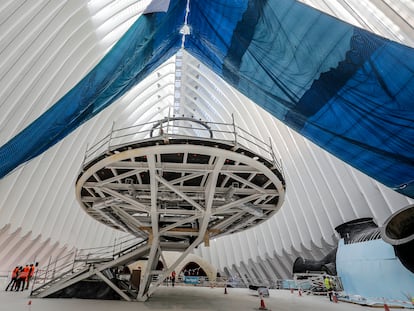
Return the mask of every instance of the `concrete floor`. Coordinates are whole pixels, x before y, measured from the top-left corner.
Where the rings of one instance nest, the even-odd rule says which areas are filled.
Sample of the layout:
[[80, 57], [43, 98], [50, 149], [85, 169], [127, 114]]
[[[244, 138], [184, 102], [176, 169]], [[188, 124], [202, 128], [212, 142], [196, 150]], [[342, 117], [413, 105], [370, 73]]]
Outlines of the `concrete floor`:
[[[236, 289], [230, 288], [225, 296], [223, 288], [211, 288], [184, 286], [177, 286], [175, 287], [160, 287], [148, 301], [143, 303], [139, 302], [110, 301], [98, 300], [64, 299], [52, 299], [32, 298], [28, 297], [28, 291], [22, 292], [5, 292], [3, 289], [0, 293], [0, 311], [81, 311], [85, 310], [92, 311], [131, 311], [150, 310], [154, 311], [169, 310], [196, 310], [194, 311], [214, 310], [218, 311], [223, 310], [241, 311], [248, 310], [259, 310], [260, 304], [260, 298], [254, 295], [247, 289]], [[285, 290], [270, 290], [270, 298], [264, 298], [264, 302], [267, 308], [274, 311], [303, 311], [308, 310], [329, 311], [333, 310], [338, 311], [355, 311], [374, 310], [376, 309], [343, 302], [335, 303], [330, 302], [328, 298], [324, 296], [298, 296], [297, 291], [293, 294]]]

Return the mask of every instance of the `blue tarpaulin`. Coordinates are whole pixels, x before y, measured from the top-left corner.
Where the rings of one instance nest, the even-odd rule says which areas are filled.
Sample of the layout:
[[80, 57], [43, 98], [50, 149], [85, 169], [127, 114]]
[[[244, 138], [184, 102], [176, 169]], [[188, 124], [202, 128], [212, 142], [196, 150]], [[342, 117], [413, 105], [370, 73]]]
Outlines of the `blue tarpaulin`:
[[[184, 48], [226, 81], [284, 123], [334, 155], [387, 186], [414, 199], [414, 104], [414, 49], [381, 37], [341, 21], [294, 0], [191, 0], [188, 21], [191, 33], [187, 35]], [[178, 50], [181, 43], [180, 29], [184, 23], [186, 0], [171, 0], [168, 12], [142, 15], [101, 62], [67, 94], [28, 127], [0, 148], [0, 176], [4, 176], [19, 165], [43, 152], [118, 98]]]

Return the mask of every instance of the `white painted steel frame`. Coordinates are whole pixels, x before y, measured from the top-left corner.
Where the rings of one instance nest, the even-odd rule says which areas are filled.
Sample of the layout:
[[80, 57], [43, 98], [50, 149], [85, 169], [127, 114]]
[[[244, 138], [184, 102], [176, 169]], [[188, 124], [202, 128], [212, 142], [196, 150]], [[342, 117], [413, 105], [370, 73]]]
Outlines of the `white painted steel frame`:
[[[216, 147], [203, 146], [201, 141], [197, 144], [170, 142], [166, 145], [160, 145], [156, 139], [151, 146], [133, 149], [129, 147], [123, 151], [115, 150], [85, 167], [82, 171], [76, 184], [77, 199], [87, 213], [99, 221], [112, 227], [132, 233], [138, 237], [149, 238], [150, 249], [147, 263], [136, 299], [144, 302], [180, 262], [202, 242], [207, 243], [210, 238], [236, 232], [258, 224], [272, 216], [283, 205], [285, 189], [284, 181], [261, 161], [271, 164], [268, 160], [263, 159], [259, 162], [260, 156], [253, 154], [249, 157], [241, 153]], [[177, 247], [182, 244], [184, 239], [189, 240], [190, 244], [175, 262], [165, 271], [154, 271], [163, 250], [160, 243], [171, 236], [177, 239]], [[208, 163], [187, 163], [190, 154], [209, 158]], [[136, 177], [137, 184], [130, 178], [138, 173], [148, 173], [150, 182], [144, 183]], [[160, 216], [169, 213], [175, 217], [168, 217], [167, 224], [160, 226]], [[254, 177], [263, 176], [267, 180], [261, 185], [253, 182]], [[163, 161], [163, 155], [176, 155], [176, 159]], [[162, 175], [176, 173], [176, 178], [166, 180]], [[154, 272], [159, 276], [157, 282], [150, 288]], [[199, 183], [186, 185], [182, 182], [194, 180], [199, 177]], [[104, 178], [102, 171], [111, 169], [111, 176]], [[219, 175], [227, 176], [218, 184]], [[247, 174], [247, 178], [236, 174], [241, 172]], [[238, 182], [238, 187], [234, 188], [234, 182]], [[113, 218], [114, 211], [119, 218]], [[193, 226], [187, 230], [186, 224]], [[196, 220], [199, 225], [194, 227]], [[169, 202], [165, 197], [174, 201]], [[175, 161], [182, 158], [179, 163]]]
[[[271, 137], [276, 144], [275, 152], [283, 161], [288, 186], [286, 195], [285, 208], [267, 222], [251, 230], [212, 241], [209, 249], [201, 246], [195, 251], [224, 271], [224, 266], [245, 278], [253, 276], [248, 265], [266, 261], [276, 272], [266, 271], [275, 278], [288, 278], [295, 256], [321, 258], [336, 242], [334, 227], [358, 217], [373, 217], [380, 225], [390, 215], [413, 201], [394, 192], [336, 159], [290, 130], [223, 82], [191, 56], [183, 53], [181, 73], [181, 86], [180, 113], [205, 120], [230, 122], [232, 113], [239, 125], [258, 137]], [[35, 261], [46, 264], [50, 256], [54, 258], [72, 250], [97, 245], [106, 245], [119, 236], [119, 232], [107, 228], [86, 215], [78, 206], [73, 187], [88, 142], [96, 141], [109, 131], [114, 121], [120, 128], [162, 118], [167, 115], [174, 100], [175, 62], [173, 57], [117, 102], [49, 150], [0, 181], [0, 257], [0, 273], [4, 275], [17, 264]], [[58, 1], [34, 1], [14, 0], [0, 2], [1, 33], [0, 38], [0, 144], [3, 144], [28, 125], [66, 93], [92, 69], [142, 12], [141, 1], [124, 0]], [[303, 0], [301, 1], [354, 24], [414, 47], [414, 2], [410, 0]]]

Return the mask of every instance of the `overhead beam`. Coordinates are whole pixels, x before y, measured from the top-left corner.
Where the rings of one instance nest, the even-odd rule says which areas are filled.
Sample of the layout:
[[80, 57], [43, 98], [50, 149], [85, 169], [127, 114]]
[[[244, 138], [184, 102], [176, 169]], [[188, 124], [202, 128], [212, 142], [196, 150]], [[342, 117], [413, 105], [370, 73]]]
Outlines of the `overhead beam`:
[[119, 216], [129, 223], [133, 224], [135, 228], [139, 228], [139, 227], [143, 226], [142, 222], [141, 222], [137, 219], [119, 207], [114, 205], [115, 206], [111, 206], [111, 207], [118, 215]]
[[167, 231], [174, 229], [178, 229], [176, 227], [180, 226], [186, 223], [189, 223], [201, 217], [202, 215], [200, 214], [196, 214], [198, 215], [193, 215], [195, 216], [185, 218], [179, 221], [177, 221], [173, 223], [172, 224], [165, 227], [160, 230], [160, 234], [162, 234]]
[[168, 188], [177, 194], [182, 198], [193, 206], [201, 212], [204, 212], [205, 210], [202, 206], [195, 201], [189, 197], [184, 193], [179, 190], [173, 185], [169, 182], [163, 178], [157, 175], [157, 176], [154, 177]]
[[[188, 172], [188, 173], [204, 171], [205, 172], [212, 172], [215, 166], [207, 164], [187, 163], [156, 163], [156, 169], [161, 169], [171, 171], [184, 172]], [[111, 163], [106, 166], [107, 168], [122, 169], [139, 169], [144, 170], [148, 169], [147, 162], [142, 162], [118, 161], [120, 162]], [[223, 165], [222, 171], [237, 173], [262, 173], [258, 169], [250, 166], [240, 165]]]
[[258, 194], [256, 193], [243, 198], [238, 199], [223, 205], [213, 210], [213, 215], [218, 214], [229, 209], [251, 201], [254, 200], [262, 195], [261, 193]]
[[252, 188], [261, 193], [265, 193], [265, 189], [264, 189], [261, 187], [239, 176], [229, 172], [224, 172], [222, 173], [231, 177], [231, 178], [240, 182], [243, 184], [248, 186]]
[[102, 179], [99, 183], [98, 181], [96, 186], [101, 187], [106, 184], [110, 183], [129, 177], [129, 176], [138, 174], [147, 169], [135, 169], [130, 171], [129, 171], [122, 174], [116, 175], [114, 177], [103, 180]]
[[139, 202], [134, 199], [124, 195], [120, 193], [105, 186], [100, 188], [102, 189], [101, 190], [106, 193], [111, 195], [122, 200], [123, 201], [128, 203], [135, 207], [139, 210], [147, 213], [150, 211], [148, 207], [145, 205]]
[[[140, 191], [150, 191], [150, 185], [141, 184], [133, 184], [133, 185], [117, 183], [114, 183], [105, 185], [105, 189], [120, 190], [131, 190], [129, 189]], [[170, 183], [178, 190], [182, 192], [204, 192], [205, 189], [204, 186], [179, 186], [175, 185], [178, 179], [175, 179]], [[246, 188], [235, 188], [234, 194], [244, 195], [249, 194], [257, 193], [256, 189]], [[278, 195], [279, 193], [277, 189], [263, 189], [263, 195]], [[97, 198], [92, 196], [90, 197], [83, 197], [81, 202], [94, 202], [98, 200], [102, 200], [102, 198]], [[98, 187], [98, 183], [94, 182], [86, 182], [83, 187], [87, 189]], [[229, 188], [223, 187], [216, 187], [216, 194], [225, 194]], [[167, 186], [159, 185], [159, 191], [162, 191], [168, 189]], [[203, 173], [199, 175], [204, 175]]]

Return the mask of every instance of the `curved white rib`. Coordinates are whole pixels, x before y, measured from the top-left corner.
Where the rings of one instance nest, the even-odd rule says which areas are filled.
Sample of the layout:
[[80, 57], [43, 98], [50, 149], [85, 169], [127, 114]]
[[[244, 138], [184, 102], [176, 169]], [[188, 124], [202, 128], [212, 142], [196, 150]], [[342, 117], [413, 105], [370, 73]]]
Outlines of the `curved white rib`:
[[[290, 277], [293, 262], [297, 256], [322, 258], [336, 243], [335, 227], [347, 221], [362, 217], [372, 217], [380, 224], [392, 213], [413, 201], [394, 192], [338, 160], [294, 132], [226, 84], [184, 51], [178, 113], [214, 122], [231, 122], [233, 116], [238, 125], [266, 141], [271, 138], [276, 154], [282, 161], [287, 181], [286, 201], [280, 212], [263, 224], [250, 230], [212, 241], [209, 248], [199, 247], [197, 253], [210, 261], [221, 271], [228, 270], [246, 280]], [[172, 58], [120, 99], [42, 155], [24, 165], [0, 181], [0, 256], [8, 260], [0, 262], [0, 273], [4, 273], [15, 265], [37, 260], [44, 264], [52, 257], [69, 252], [74, 248], [108, 244], [119, 234], [99, 224], [84, 213], [75, 200], [74, 183], [82, 163], [87, 144], [95, 142], [107, 134], [114, 124], [118, 128], [155, 120], [167, 116], [173, 104], [175, 88], [175, 58]], [[0, 2], [0, 145], [5, 143], [44, 112], [77, 83], [93, 68], [136, 19], [145, 7], [143, 1], [107, 0], [35, 1], [14, 0]], [[414, 3], [409, 0], [394, 1], [390, 0], [301, 0], [306, 3], [354, 24], [414, 47]]]

